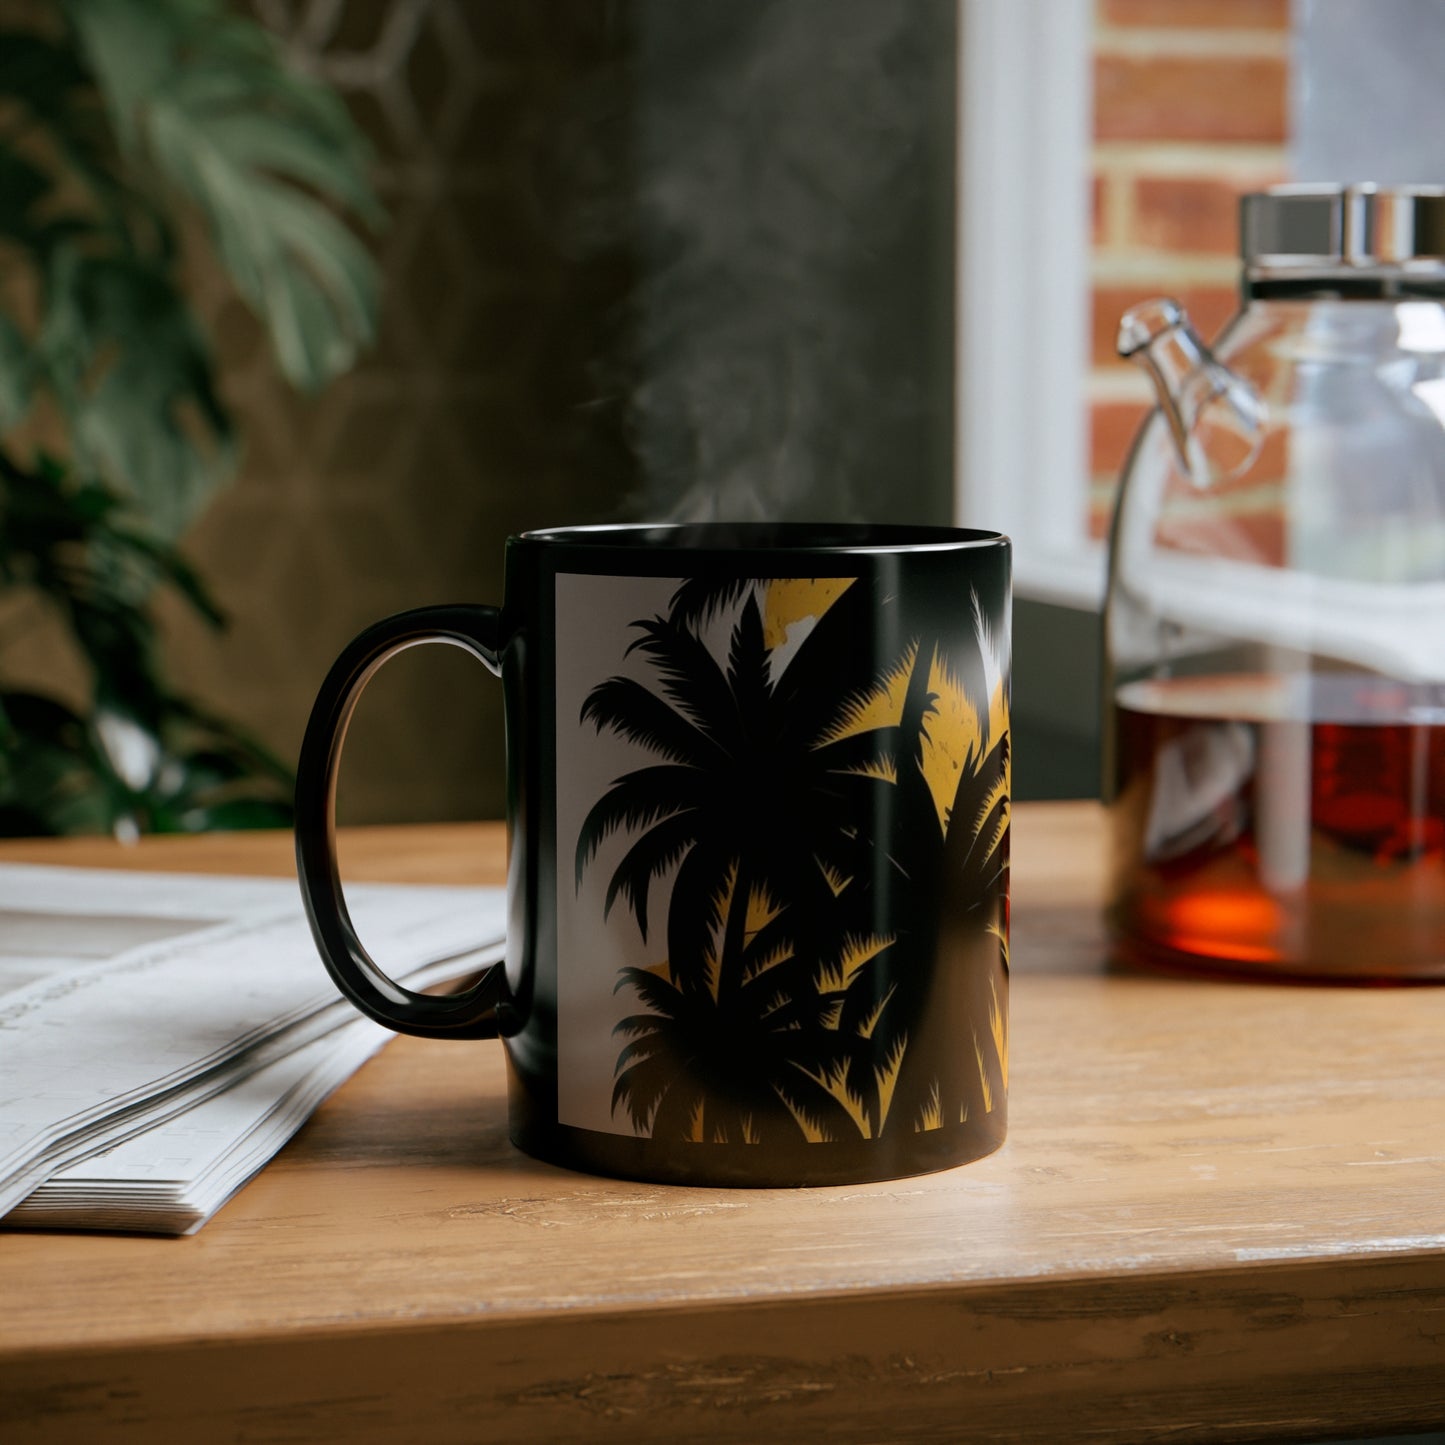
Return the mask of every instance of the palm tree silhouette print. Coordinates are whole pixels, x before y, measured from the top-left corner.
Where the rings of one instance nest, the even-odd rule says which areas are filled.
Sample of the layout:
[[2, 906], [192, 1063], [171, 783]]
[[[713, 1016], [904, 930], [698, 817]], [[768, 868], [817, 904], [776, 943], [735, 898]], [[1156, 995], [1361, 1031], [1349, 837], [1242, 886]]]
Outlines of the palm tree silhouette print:
[[[948, 864], [946, 843], [965, 832], [979, 918], [966, 930], [999, 953], [999, 840], [1006, 817], [1006, 723], [985, 755], [987, 718], [977, 751], [957, 759], [959, 778], [949, 812], [969, 825], [955, 829], [936, 811], [931, 829], [903, 833], [928, 724], [940, 725], [933, 693], [906, 735], [904, 696], [916, 695], [921, 636], [881, 679], [857, 639], [886, 600], [863, 580], [833, 579], [827, 583], [683, 584], [665, 615], [638, 620], [630, 650], [645, 657], [656, 690], [626, 675], [609, 678], [587, 695], [581, 719], [646, 751], [653, 761], [618, 778], [589, 811], [575, 849], [578, 884], [606, 838], [621, 830], [629, 843], [607, 886], [603, 914], [624, 903], [646, 941], [653, 919], [655, 886], [668, 879], [665, 965], [623, 968], [616, 988], [631, 990], [645, 1010], [623, 1018], [612, 1102], [639, 1132], [662, 1138], [750, 1143], [779, 1138], [822, 1140], [876, 1137], [887, 1128], [930, 1127], [947, 1102], [957, 1118], [1002, 1093], [1002, 1036], [992, 1031], [988, 1078], [981, 1051], [964, 1101], [928, 1022], [932, 955], [940, 949], [937, 918], [909, 911]], [[763, 612], [787, 588], [805, 600], [826, 587], [810, 631], [781, 666], [774, 665], [780, 630]], [[703, 639], [703, 626], [718, 612], [733, 614], [725, 661], [719, 661]]]

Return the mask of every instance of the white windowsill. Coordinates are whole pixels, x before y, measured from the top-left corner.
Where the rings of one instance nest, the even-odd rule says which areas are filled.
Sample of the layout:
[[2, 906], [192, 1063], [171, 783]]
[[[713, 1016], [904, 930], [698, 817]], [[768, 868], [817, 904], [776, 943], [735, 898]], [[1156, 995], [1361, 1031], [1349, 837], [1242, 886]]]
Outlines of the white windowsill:
[[1087, 438], [1085, 374], [1088, 351], [1092, 0], [959, 0], [957, 399], [955, 518], [960, 525], [1005, 531], [1014, 541], [1014, 589], [1018, 597], [1097, 612], [1104, 597], [1104, 548], [1087, 537]]
[[1016, 546], [1013, 561], [1013, 589], [1015, 597], [1032, 601], [1090, 611], [1101, 611], [1104, 601], [1106, 577], [1106, 549], [1100, 542], [1086, 542], [1069, 549], [1052, 550], [1024, 545]]

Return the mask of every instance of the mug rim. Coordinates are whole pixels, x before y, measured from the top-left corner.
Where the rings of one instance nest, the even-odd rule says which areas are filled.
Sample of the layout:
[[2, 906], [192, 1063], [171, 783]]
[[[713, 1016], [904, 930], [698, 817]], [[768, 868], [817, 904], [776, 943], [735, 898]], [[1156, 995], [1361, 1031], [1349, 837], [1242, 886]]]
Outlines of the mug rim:
[[671, 552], [765, 552], [771, 554], [884, 555], [982, 550], [1011, 546], [1008, 535], [994, 530], [925, 524], [850, 522], [708, 522], [644, 522], [588, 524], [530, 530], [510, 538], [511, 543], [588, 551], [598, 548], [618, 548], [656, 554]]

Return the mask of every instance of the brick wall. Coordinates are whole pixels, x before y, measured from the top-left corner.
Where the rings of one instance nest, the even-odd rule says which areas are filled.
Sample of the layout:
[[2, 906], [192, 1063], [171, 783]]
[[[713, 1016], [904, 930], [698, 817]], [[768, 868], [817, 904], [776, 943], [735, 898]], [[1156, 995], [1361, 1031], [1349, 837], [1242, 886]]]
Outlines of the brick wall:
[[1203, 336], [1213, 336], [1236, 308], [1238, 270], [1236, 209], [1239, 194], [1287, 180], [1289, 0], [1096, 0], [1091, 362], [1087, 394], [1090, 411], [1090, 531], [1100, 537], [1107, 529], [1118, 473], [1136, 429], [1151, 401], [1143, 374], [1116, 358], [1114, 343], [1119, 317], [1135, 301], [1159, 294], [1173, 294], [1188, 308]]

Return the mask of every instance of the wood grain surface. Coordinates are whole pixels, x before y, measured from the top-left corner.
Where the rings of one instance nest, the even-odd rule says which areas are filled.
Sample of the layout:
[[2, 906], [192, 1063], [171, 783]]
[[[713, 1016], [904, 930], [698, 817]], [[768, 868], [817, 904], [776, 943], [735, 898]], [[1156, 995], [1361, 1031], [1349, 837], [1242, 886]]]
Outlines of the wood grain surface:
[[[526, 1159], [507, 1143], [501, 1048], [398, 1039], [342, 1089], [265, 1172], [192, 1240], [0, 1234], [0, 1441], [323, 1440], [1079, 1440], [1314, 1439], [1445, 1426], [1445, 989], [1348, 989], [1190, 981], [1109, 972], [1098, 906], [1105, 835], [1092, 805], [1033, 805], [1015, 810], [1010, 1138], [998, 1155], [947, 1173], [891, 1183], [812, 1191], [681, 1189], [587, 1178]], [[344, 871], [359, 880], [500, 881], [501, 831], [482, 826], [358, 831], [346, 836]], [[0, 846], [0, 857], [112, 865], [287, 873], [289, 839], [253, 836], [119, 845], [80, 841]]]

